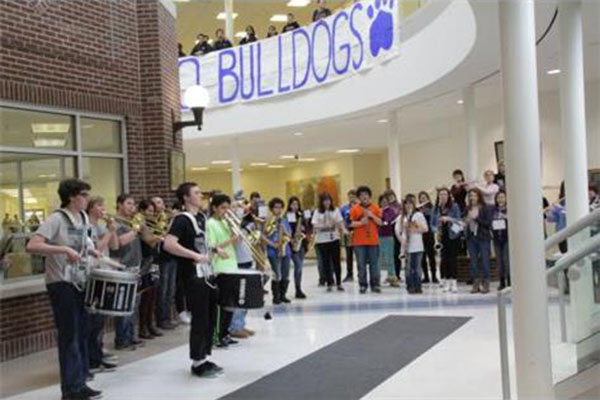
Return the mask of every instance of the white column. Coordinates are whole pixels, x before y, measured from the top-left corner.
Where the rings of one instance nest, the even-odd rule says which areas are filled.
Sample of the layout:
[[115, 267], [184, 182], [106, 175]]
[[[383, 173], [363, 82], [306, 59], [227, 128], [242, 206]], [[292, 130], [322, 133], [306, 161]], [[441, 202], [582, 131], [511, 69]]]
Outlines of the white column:
[[[560, 80], [560, 96], [562, 131], [562, 145], [564, 153], [564, 172], [567, 214], [567, 223], [571, 224], [589, 212], [588, 199], [587, 149], [583, 60], [582, 17], [581, 1], [576, 0], [563, 1], [559, 2], [559, 25], [561, 69]], [[571, 297], [570, 323], [572, 338], [576, 341], [580, 341], [591, 334], [591, 318], [594, 306], [591, 265], [588, 261], [582, 266], [581, 271], [582, 276], [579, 280], [572, 282]], [[586, 232], [569, 239], [569, 250], [576, 248], [585, 237]]]
[[233, 0], [224, 0], [224, 9], [226, 17], [225, 22], [225, 34], [228, 39], [233, 43], [234, 39], [234, 23], [233, 14], [234, 10], [233, 5]]
[[234, 194], [238, 191], [242, 189], [241, 182], [240, 164], [239, 151], [239, 138], [233, 138], [231, 145], [231, 163], [232, 185], [232, 194]]
[[513, 329], [514, 335], [517, 394], [519, 399], [550, 399], [554, 398], [552, 381], [545, 269], [543, 224], [541, 195], [542, 189], [540, 158], [540, 137], [536, 62], [534, 0], [507, 0], [499, 2], [499, 14], [501, 38], [501, 67], [503, 79], [503, 102], [507, 171], [507, 190], [510, 212], [508, 216], [511, 239], [509, 243], [511, 272], [513, 291]]
[[388, 113], [388, 156], [389, 170], [390, 184], [391, 188], [400, 199], [402, 195], [401, 192], [400, 158], [400, 135], [398, 127], [398, 120], [396, 111], [392, 111]]
[[474, 88], [470, 86], [463, 90], [463, 97], [464, 115], [467, 151], [467, 164], [466, 175], [467, 181], [481, 180], [478, 171], [478, 147], [475, 104]]

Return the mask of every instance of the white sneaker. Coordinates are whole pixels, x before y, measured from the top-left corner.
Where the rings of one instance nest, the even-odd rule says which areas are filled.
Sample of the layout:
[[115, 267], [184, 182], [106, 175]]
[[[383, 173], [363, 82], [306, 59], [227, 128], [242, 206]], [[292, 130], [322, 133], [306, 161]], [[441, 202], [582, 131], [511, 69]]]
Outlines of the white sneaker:
[[180, 321], [184, 323], [185, 324], [191, 324], [191, 313], [187, 311], [184, 311], [180, 313], [179, 316]]
[[442, 290], [443, 292], [447, 292], [450, 291], [451, 285], [451, 283], [449, 279], [445, 280], [444, 280], [442, 285]]
[[456, 293], [458, 292], [457, 281], [456, 279], [453, 279], [451, 283], [451, 289], [450, 289], [452, 293]]
[[445, 289], [447, 286], [447, 281], [444, 279], [440, 279], [439, 282], [439, 286], [441, 289]]

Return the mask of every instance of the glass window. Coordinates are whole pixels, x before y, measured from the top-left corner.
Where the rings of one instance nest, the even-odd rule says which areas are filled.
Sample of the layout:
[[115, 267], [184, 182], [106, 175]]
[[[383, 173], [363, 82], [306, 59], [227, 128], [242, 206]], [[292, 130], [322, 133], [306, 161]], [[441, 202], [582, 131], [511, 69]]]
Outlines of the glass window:
[[74, 150], [74, 118], [69, 115], [64, 115], [51, 113], [0, 107], [0, 144], [4, 146], [62, 150]]
[[96, 152], [117, 153], [121, 153], [121, 124], [117, 121], [98, 119], [82, 118], [80, 119], [81, 127], [81, 132], [82, 150], [86, 152]]
[[112, 214], [116, 208], [116, 199], [118, 195], [122, 193], [123, 189], [122, 176], [123, 176], [122, 167], [122, 161], [119, 159], [103, 158], [83, 157], [82, 162], [82, 179], [89, 183], [92, 187], [91, 193], [95, 196], [102, 196], [105, 200], [106, 209]]
[[2, 217], [2, 222], [0, 238], [10, 232], [17, 231], [19, 227], [20, 213], [19, 188], [18, 177], [18, 163], [15, 161], [7, 160], [4, 154], [0, 154], [0, 214]]

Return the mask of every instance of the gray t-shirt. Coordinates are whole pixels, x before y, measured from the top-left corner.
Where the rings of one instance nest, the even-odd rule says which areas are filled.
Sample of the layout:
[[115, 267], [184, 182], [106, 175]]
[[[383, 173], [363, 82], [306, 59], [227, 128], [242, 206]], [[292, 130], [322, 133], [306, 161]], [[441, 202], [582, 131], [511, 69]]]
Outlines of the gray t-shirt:
[[91, 224], [91, 239], [97, 250], [99, 241], [103, 239], [106, 234], [108, 234], [108, 230], [105, 226]]
[[[118, 250], [110, 250], [110, 257], [118, 259], [120, 263], [128, 267], [141, 267], [142, 258], [141, 241], [138, 234], [135, 239], [128, 244], [124, 246], [120, 246]], [[130, 228], [122, 224], [118, 224], [117, 231], [116, 231], [118, 236], [121, 236], [131, 231]]]
[[[60, 246], [66, 246], [70, 247], [79, 253], [83, 251], [83, 244], [86, 237], [85, 227], [81, 218], [75, 218], [69, 211], [62, 209], [71, 216], [70, 220], [62, 213], [58, 211], [51, 214], [47, 220], [39, 227], [35, 234], [43, 237], [47, 240], [48, 244]], [[75, 265], [71, 264], [65, 254], [45, 255], [45, 282], [48, 284], [63, 281], [71, 281], [68, 272], [68, 266], [75, 267]]]

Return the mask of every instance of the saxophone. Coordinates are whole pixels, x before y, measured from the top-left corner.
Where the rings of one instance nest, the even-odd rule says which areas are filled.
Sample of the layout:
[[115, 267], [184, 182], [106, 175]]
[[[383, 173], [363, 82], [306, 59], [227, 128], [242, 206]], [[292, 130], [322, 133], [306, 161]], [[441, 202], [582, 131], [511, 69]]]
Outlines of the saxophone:
[[306, 237], [306, 236], [302, 230], [302, 217], [300, 217], [297, 221], [297, 223], [295, 231], [293, 236], [292, 243], [291, 242], [293, 252], [298, 252], [301, 250], [303, 241]]
[[277, 244], [278, 256], [283, 258], [286, 254], [286, 247], [288, 243], [289, 243], [291, 239], [287, 233], [285, 231], [284, 222], [283, 224], [283, 219], [279, 218], [278, 221], [279, 226], [278, 230], [278, 234], [279, 240]]

